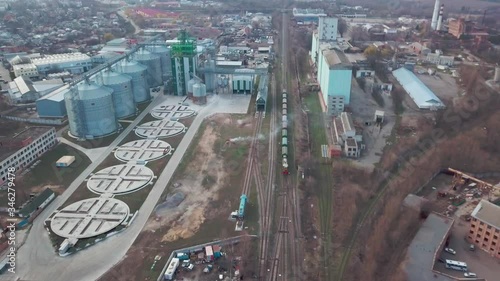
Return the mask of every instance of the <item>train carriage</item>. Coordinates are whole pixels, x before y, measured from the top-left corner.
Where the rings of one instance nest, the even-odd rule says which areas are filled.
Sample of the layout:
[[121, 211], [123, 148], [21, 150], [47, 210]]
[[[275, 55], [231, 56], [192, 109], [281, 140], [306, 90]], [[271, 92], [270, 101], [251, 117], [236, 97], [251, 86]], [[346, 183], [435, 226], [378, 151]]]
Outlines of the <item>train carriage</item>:
[[282, 148], [282, 157], [287, 157], [288, 155], [288, 147], [284, 146]]

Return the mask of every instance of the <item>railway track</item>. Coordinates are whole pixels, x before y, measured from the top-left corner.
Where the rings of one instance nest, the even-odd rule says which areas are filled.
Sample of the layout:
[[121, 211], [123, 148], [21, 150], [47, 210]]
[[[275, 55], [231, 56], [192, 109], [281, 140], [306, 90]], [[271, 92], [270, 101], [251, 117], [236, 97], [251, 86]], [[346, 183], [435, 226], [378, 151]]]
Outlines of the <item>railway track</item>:
[[[259, 257], [259, 275], [262, 279], [265, 274], [266, 266], [268, 257], [270, 233], [271, 229], [272, 213], [271, 208], [273, 200], [273, 195], [275, 172], [276, 142], [275, 140], [276, 122], [276, 103], [273, 101], [270, 116], [269, 143], [267, 157], [268, 164], [267, 179], [263, 186], [262, 174], [258, 161], [254, 162], [256, 166], [255, 171], [255, 177], [259, 203], [260, 234]], [[272, 87], [271, 96], [272, 97], [276, 96], [275, 87]], [[271, 84], [274, 85], [274, 76]]]
[[[303, 280], [300, 267], [302, 263], [300, 245], [301, 232], [300, 225], [300, 214], [297, 209], [298, 203], [296, 180], [293, 175], [285, 175], [282, 178], [277, 201], [278, 211], [277, 218], [279, 218], [277, 231], [274, 239], [272, 256], [269, 262], [269, 272], [267, 280], [276, 281]], [[282, 91], [288, 93], [287, 100], [292, 101], [291, 91], [287, 91], [288, 85], [288, 30], [288, 15], [283, 12], [282, 23], [281, 52], [282, 64]], [[288, 136], [289, 142], [288, 148], [291, 153], [293, 146], [293, 137]], [[278, 105], [281, 101], [281, 95], [275, 99]], [[290, 159], [288, 165], [290, 166], [294, 165]], [[290, 131], [293, 126], [288, 125]]]
[[264, 113], [260, 112], [255, 112], [256, 123], [253, 129], [252, 137], [249, 149], [249, 152], [247, 160], [247, 167], [245, 173], [244, 181], [243, 185], [242, 194], [248, 195], [250, 190], [252, 179], [253, 174], [254, 162], [256, 161], [256, 157], [255, 157], [258, 140], [261, 130], [264, 117]]

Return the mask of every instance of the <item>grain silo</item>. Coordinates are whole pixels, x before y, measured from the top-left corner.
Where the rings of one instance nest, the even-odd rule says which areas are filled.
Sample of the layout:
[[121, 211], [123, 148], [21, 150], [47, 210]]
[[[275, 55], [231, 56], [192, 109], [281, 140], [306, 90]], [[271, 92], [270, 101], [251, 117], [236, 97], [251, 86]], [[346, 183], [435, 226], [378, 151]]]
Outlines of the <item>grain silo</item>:
[[206, 88], [205, 84], [201, 83], [197, 83], [193, 85], [193, 102], [196, 104], [206, 104], [207, 99], [206, 94]]
[[119, 62], [113, 66], [114, 70], [121, 73], [129, 75], [132, 79], [132, 88], [133, 96], [135, 103], [139, 103], [151, 100], [149, 85], [146, 78], [147, 74], [147, 67], [141, 64], [136, 61], [124, 59]]
[[187, 94], [188, 98], [192, 98], [193, 96], [193, 86], [198, 83], [200, 82], [195, 78], [188, 80], [187, 89]]
[[171, 49], [169, 48], [165, 45], [150, 45], [148, 49], [151, 53], [156, 54], [160, 57], [161, 65], [162, 77], [162, 81], [165, 82], [167, 81], [169, 77], [171, 77], [172, 72], [171, 61]]
[[143, 48], [137, 51], [134, 55], [134, 60], [138, 61], [138, 62], [147, 66], [147, 70], [148, 84], [152, 87], [157, 87], [163, 85], [162, 79], [161, 60], [159, 55], [152, 53], [148, 51]]
[[97, 74], [94, 78], [97, 84], [109, 87], [113, 90], [113, 101], [115, 112], [117, 118], [123, 118], [131, 116], [135, 114], [136, 110], [136, 106], [135, 106], [132, 88], [132, 77], [126, 74], [122, 74], [109, 69], [101, 72]]
[[65, 100], [68, 116], [68, 120], [70, 128], [70, 133], [74, 136], [79, 138], [90, 139], [110, 135], [118, 130], [118, 125], [113, 104], [112, 89], [104, 86], [100, 86], [95, 83], [89, 81], [85, 81], [71, 88], [65, 95]]

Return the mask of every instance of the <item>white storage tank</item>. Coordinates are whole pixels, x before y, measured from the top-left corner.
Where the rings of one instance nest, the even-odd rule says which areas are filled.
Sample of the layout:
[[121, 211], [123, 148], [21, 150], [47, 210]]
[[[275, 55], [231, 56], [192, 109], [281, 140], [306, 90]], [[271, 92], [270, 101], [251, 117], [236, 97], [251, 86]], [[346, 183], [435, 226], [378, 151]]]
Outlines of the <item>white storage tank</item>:
[[193, 96], [193, 87], [196, 83], [200, 83], [199, 82], [197, 79], [194, 78], [188, 81], [187, 90], [187, 94], [188, 98], [192, 98]]
[[109, 70], [105, 70], [95, 76], [95, 80], [97, 84], [109, 87], [113, 90], [113, 101], [115, 112], [117, 118], [125, 118], [134, 115], [136, 111], [136, 107], [134, 101], [132, 87], [132, 77], [128, 75], [116, 72]]
[[129, 75], [132, 79], [132, 86], [133, 98], [135, 103], [139, 103], [151, 100], [151, 97], [149, 87], [146, 77], [147, 75], [147, 67], [141, 64], [136, 61], [124, 59], [119, 62], [112, 67], [117, 72]]
[[134, 60], [138, 61], [138, 62], [147, 66], [147, 71], [148, 83], [150, 87], [157, 87], [163, 85], [162, 78], [161, 60], [159, 55], [151, 53], [143, 48], [137, 51], [134, 55]]
[[85, 81], [73, 87], [65, 94], [65, 101], [68, 114], [68, 120], [70, 128], [70, 133], [74, 136], [79, 138], [90, 139], [106, 136], [116, 132], [118, 129], [118, 123], [115, 114], [112, 95], [113, 90], [104, 86], [100, 86], [95, 83], [89, 81]]
[[197, 83], [193, 85], [193, 102], [197, 104], [206, 104], [207, 99], [206, 94], [206, 85], [202, 83]]
[[171, 63], [171, 49], [165, 45], [150, 45], [148, 49], [151, 53], [156, 54], [160, 57], [161, 64], [162, 78], [163, 82], [167, 81], [168, 77], [170, 77], [172, 72]]

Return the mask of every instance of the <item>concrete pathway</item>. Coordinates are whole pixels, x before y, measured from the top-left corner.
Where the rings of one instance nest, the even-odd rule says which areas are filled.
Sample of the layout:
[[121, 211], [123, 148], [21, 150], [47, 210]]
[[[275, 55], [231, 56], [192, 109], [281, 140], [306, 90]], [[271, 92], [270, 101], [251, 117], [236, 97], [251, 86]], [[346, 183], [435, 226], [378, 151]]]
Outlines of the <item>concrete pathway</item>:
[[105, 153], [108, 148], [109, 147], [103, 147], [99, 148], [89, 149], [83, 147], [68, 140], [63, 137], [57, 137], [60, 142], [70, 146], [84, 153], [91, 161], [92, 162], [96, 162], [100, 157], [104, 153]]
[[[55, 254], [55, 250], [51, 245], [47, 232], [44, 227], [44, 222], [76, 189], [88, 176], [112, 151], [139, 122], [155, 106], [167, 99], [167, 96], [159, 95], [123, 133], [107, 148], [104, 153], [79, 176], [61, 196], [57, 197], [53, 203], [36, 219], [24, 246], [19, 249], [17, 263], [18, 271], [17, 276], [24, 280], [79, 281], [96, 280], [121, 260], [144, 227], [158, 200], [165, 189], [200, 126], [205, 118], [217, 113], [236, 113], [243, 114], [247, 113], [250, 96], [241, 96], [221, 95], [210, 97], [208, 104], [203, 107], [191, 105], [195, 109], [200, 110], [186, 134], [157, 180], [135, 219], [128, 229], [96, 245], [69, 257], [61, 257]], [[177, 102], [178, 97], [168, 96], [168, 101]], [[2, 278], [9, 275], [0, 275], [0, 280], [10, 280]]]

